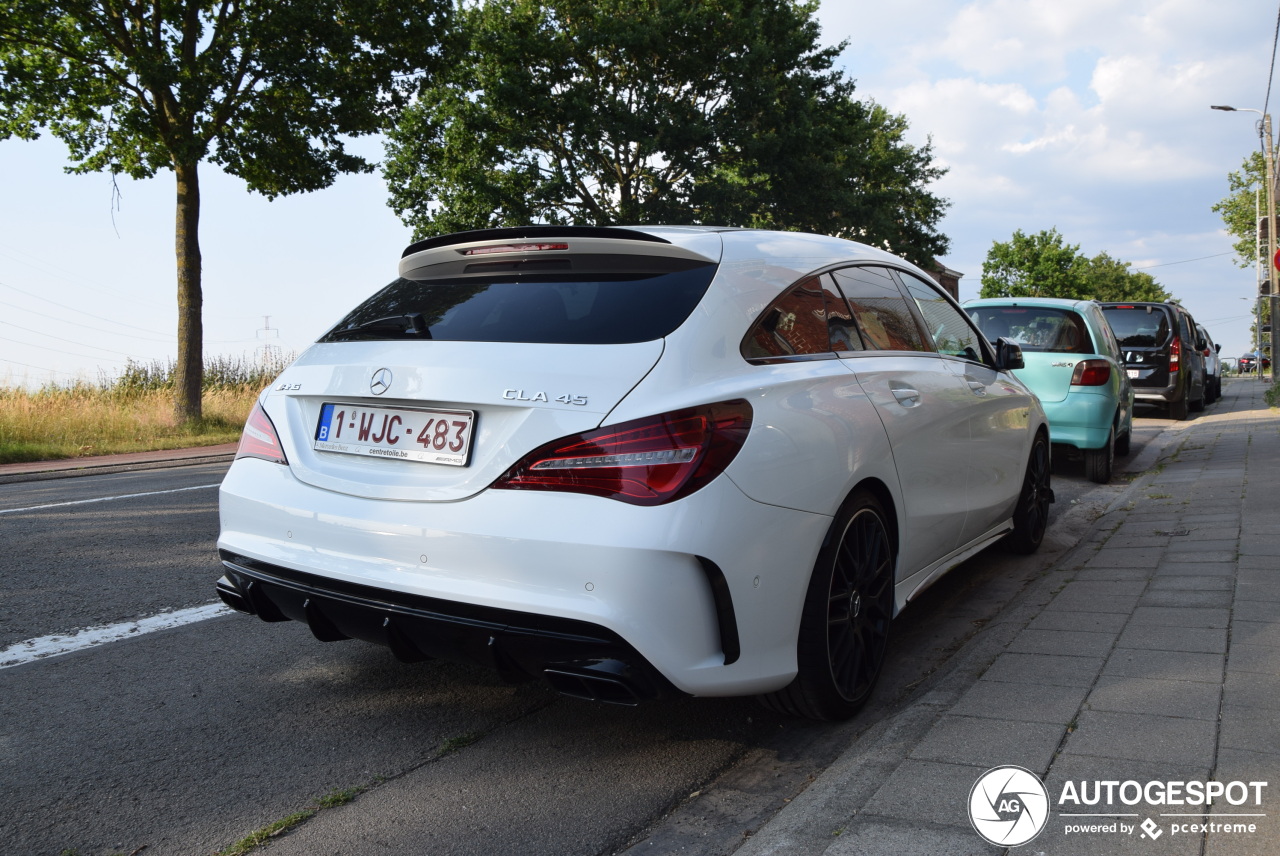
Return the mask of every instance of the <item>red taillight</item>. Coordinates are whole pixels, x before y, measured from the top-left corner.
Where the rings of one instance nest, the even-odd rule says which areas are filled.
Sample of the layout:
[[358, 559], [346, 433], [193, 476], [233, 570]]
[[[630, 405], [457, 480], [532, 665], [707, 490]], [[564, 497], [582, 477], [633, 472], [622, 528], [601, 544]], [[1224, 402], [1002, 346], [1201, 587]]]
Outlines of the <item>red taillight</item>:
[[1169, 370], [1171, 374], [1179, 372], [1180, 367], [1180, 360], [1181, 342], [1179, 337], [1176, 334], [1172, 340], [1169, 361]]
[[1100, 386], [1108, 383], [1111, 375], [1111, 365], [1105, 360], [1084, 360], [1076, 364], [1071, 381], [1071, 385], [1090, 386]]
[[606, 427], [554, 441], [527, 455], [494, 483], [493, 488], [562, 491], [583, 493], [646, 506], [657, 505], [687, 496], [713, 480], [731, 463], [748, 435], [752, 418], [751, 406], [743, 399], [666, 413]]
[[248, 418], [235, 457], [236, 459], [248, 457], [257, 458], [280, 464], [288, 464], [273, 424], [260, 403], [256, 403]]

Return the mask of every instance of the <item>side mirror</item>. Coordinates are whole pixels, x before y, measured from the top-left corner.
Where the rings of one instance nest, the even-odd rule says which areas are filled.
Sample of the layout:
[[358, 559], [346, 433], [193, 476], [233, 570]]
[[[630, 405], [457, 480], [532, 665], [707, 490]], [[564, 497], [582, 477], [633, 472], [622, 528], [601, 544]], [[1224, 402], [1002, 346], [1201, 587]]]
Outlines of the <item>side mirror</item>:
[[1221, 348], [1221, 344], [1215, 344], [1214, 347], [1215, 353], [1220, 353]]
[[1010, 371], [1025, 368], [1025, 363], [1020, 345], [1007, 337], [1000, 337], [996, 342], [996, 368], [1000, 371]]
[[1208, 349], [1208, 345], [1207, 341], [1203, 339], [1199, 339], [1196, 343], [1196, 349], [1207, 355]]

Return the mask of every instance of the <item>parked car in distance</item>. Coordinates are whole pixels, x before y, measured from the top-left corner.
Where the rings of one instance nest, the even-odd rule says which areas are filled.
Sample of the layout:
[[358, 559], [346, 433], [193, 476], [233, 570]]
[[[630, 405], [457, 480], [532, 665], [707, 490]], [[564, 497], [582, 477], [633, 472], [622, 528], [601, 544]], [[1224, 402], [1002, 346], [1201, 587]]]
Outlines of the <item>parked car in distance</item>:
[[1222, 362], [1219, 355], [1220, 346], [1215, 343], [1206, 328], [1202, 325], [1197, 325], [1197, 331], [1207, 346], [1202, 351], [1204, 359], [1206, 382], [1206, 404], [1211, 404], [1221, 398], [1221, 386]]
[[1133, 384], [1136, 401], [1163, 405], [1172, 419], [1185, 420], [1189, 411], [1203, 411], [1206, 399], [1206, 381], [1203, 351], [1207, 344], [1199, 337], [1194, 319], [1188, 311], [1176, 303], [1143, 302], [1113, 302], [1100, 305], [1122, 351], [1126, 371]]
[[1020, 345], [1025, 365], [1014, 372], [1039, 397], [1049, 422], [1051, 442], [1076, 449], [1083, 457], [1087, 478], [1103, 484], [1111, 479], [1115, 455], [1128, 455], [1132, 431], [1134, 392], [1114, 336], [1097, 302], [1048, 298], [993, 298], [967, 301], [963, 306], [992, 343], [1005, 336]]
[[1039, 547], [1052, 500], [1049, 428], [1039, 401], [1010, 371], [1024, 365], [1015, 344], [992, 348], [963, 311], [924, 271], [882, 250], [825, 236], [707, 227], [533, 227], [452, 234], [416, 242], [400, 258], [398, 278], [363, 301], [299, 357], [259, 399], [220, 491], [220, 595], [230, 606], [268, 621], [303, 621], [321, 641], [355, 638], [387, 646], [402, 661], [440, 658], [484, 665], [513, 680], [534, 678], [567, 695], [624, 704], [671, 695], [759, 695], [773, 710], [820, 719], [848, 718], [867, 700], [881, 670], [893, 617], [944, 572], [1000, 540], [1025, 553]]
[[[1259, 355], [1255, 352], [1253, 353], [1246, 353], [1241, 356], [1238, 362], [1241, 374], [1254, 372], [1258, 370]], [[1264, 371], [1270, 367], [1270, 359], [1264, 355], [1261, 359], [1262, 368]]]

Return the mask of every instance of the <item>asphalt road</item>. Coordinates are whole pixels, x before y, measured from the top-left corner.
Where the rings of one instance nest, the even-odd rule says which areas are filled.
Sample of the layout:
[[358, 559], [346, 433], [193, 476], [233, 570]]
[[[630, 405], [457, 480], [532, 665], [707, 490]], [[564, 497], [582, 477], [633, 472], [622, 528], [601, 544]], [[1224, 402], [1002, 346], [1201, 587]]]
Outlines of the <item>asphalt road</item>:
[[[271, 854], [565, 854], [729, 852], [864, 730], [923, 688], [948, 657], [1076, 539], [1121, 488], [1087, 483], [1078, 465], [1062, 460], [1055, 475], [1056, 503], [1045, 548], [1033, 558], [988, 551], [949, 574], [896, 620], [889, 662], [873, 702], [849, 724], [821, 725], [779, 718], [748, 699], [683, 700], [627, 709], [563, 699], [535, 685], [508, 686], [486, 672], [446, 663], [401, 664], [382, 648], [355, 642], [319, 644], [301, 624], [271, 624], [233, 613], [5, 667], [6, 653], [23, 652], [25, 642], [215, 602], [216, 485], [226, 466], [210, 465], [0, 485], [0, 830], [3, 852], [26, 856], [211, 854], [336, 792], [363, 789], [344, 805], [326, 808], [271, 845]], [[1140, 418], [1132, 461], [1171, 423]]]

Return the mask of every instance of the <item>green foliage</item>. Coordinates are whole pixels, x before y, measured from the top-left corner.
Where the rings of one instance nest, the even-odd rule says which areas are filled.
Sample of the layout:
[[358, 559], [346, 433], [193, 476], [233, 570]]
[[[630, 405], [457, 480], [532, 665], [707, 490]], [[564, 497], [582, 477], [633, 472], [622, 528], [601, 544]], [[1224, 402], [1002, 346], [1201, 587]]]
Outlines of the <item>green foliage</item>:
[[1029, 236], [1017, 229], [1008, 243], [994, 242], [983, 265], [981, 297], [1048, 297], [1080, 299], [1088, 296], [1087, 274], [1088, 262], [1079, 252], [1079, 245], [1067, 245], [1055, 228]]
[[905, 143], [906, 119], [853, 98], [854, 84], [831, 67], [844, 45], [820, 49], [814, 2], [776, 0], [492, 0], [462, 11], [466, 48], [429, 84], [390, 135], [385, 174], [391, 189], [391, 206], [420, 237], [462, 230], [533, 223], [595, 225], [676, 223], [733, 225], [814, 231], [883, 244], [919, 262], [945, 253], [948, 241], [935, 228], [947, 206], [925, 188], [945, 171], [933, 165], [931, 149]]
[[[266, 359], [218, 355], [204, 360], [202, 390], [208, 391], [246, 387], [260, 389], [268, 385], [292, 362], [296, 354], [282, 355], [274, 353]], [[129, 360], [119, 376], [112, 378], [103, 378], [99, 385], [101, 389], [123, 398], [138, 394], [160, 390], [174, 390], [177, 380], [176, 362], [155, 360], [145, 363]]]
[[1167, 301], [1172, 297], [1149, 274], [1131, 270], [1131, 264], [1113, 258], [1104, 252], [1091, 259], [1080, 253], [1078, 245], [1069, 245], [1055, 228], [1029, 236], [1017, 229], [1009, 242], [994, 242], [983, 265], [981, 297], [1047, 297], [1073, 299]]
[[406, 5], [377, 0], [159, 0], [151, 5], [115, 0], [0, 0], [0, 138], [35, 139], [45, 127], [68, 145], [76, 174], [103, 170], [146, 179], [162, 169], [209, 159], [270, 197], [329, 186], [339, 172], [373, 169], [369, 163], [345, 150], [343, 137], [375, 133], [389, 110], [404, 100], [409, 82], [396, 78], [424, 67], [438, 46], [437, 22], [449, 13], [445, 0], [420, 0]]
[[327, 187], [342, 172], [371, 171], [373, 165], [346, 150], [345, 139], [378, 132], [408, 99], [419, 75], [440, 60], [443, 27], [452, 16], [450, 0], [158, 0], [0, 0], [0, 138], [34, 139], [46, 128], [68, 146], [72, 173], [104, 171], [143, 179], [170, 168], [177, 184], [175, 227], [178, 293], [178, 382], [174, 395], [179, 419], [199, 419], [202, 347], [198, 163], [209, 160], [244, 180], [250, 189], [270, 197]]
[[1137, 301], [1166, 302], [1174, 299], [1151, 275], [1144, 272], [1131, 270], [1131, 264], [1113, 258], [1104, 252], [1088, 260], [1087, 275], [1089, 297], [1103, 302], [1114, 301]]
[[[1266, 169], [1264, 155], [1260, 152], [1253, 152], [1244, 161], [1240, 171], [1229, 173], [1228, 180], [1230, 194], [1212, 206], [1212, 210], [1220, 214], [1229, 233], [1236, 239], [1232, 246], [1235, 253], [1235, 262], [1239, 267], [1246, 268], [1255, 266], [1258, 253], [1257, 236], [1257, 221], [1259, 214], [1258, 190], [1265, 188]], [[1261, 200], [1261, 215], [1266, 216], [1266, 198]]]

